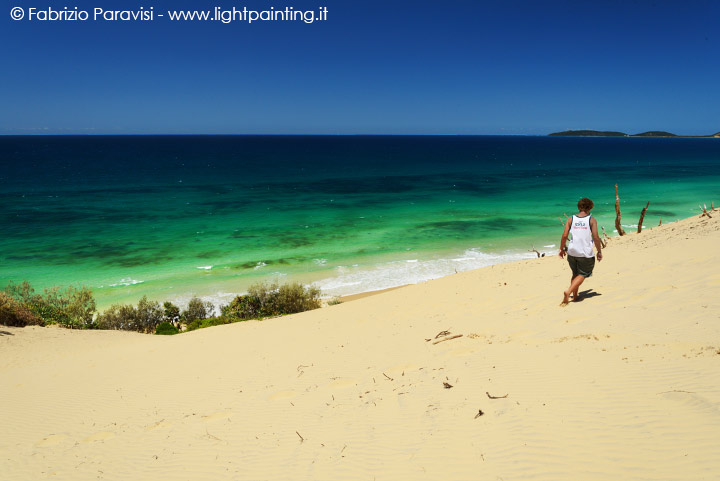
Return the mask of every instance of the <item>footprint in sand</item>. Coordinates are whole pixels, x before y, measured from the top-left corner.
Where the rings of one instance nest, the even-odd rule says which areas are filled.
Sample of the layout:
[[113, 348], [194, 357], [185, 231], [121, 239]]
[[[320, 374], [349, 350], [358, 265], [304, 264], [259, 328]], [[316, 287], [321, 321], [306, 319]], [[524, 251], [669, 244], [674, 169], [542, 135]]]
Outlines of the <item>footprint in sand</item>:
[[223, 411], [204, 416], [201, 418], [205, 421], [212, 421], [222, 419], [227, 419], [231, 417], [232, 411]]
[[172, 425], [172, 423], [163, 419], [145, 427], [145, 430], [149, 431], [152, 430], [168, 427]]
[[51, 434], [34, 444], [39, 447], [48, 447], [55, 446], [67, 439], [67, 436], [59, 434]]
[[102, 431], [91, 435], [82, 440], [83, 443], [86, 443], [100, 441], [104, 441], [115, 437], [115, 433], [107, 431]]
[[294, 398], [297, 394], [296, 392], [292, 391], [280, 391], [269, 396], [267, 400], [278, 400]]

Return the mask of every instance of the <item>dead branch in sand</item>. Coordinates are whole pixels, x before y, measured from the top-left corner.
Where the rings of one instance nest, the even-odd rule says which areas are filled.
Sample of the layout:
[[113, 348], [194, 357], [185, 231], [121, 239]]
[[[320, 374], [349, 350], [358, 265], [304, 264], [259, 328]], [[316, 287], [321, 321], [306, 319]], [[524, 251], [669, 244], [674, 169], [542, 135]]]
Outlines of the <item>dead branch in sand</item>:
[[625, 233], [621, 225], [621, 213], [620, 209], [619, 200], [618, 186], [619, 185], [615, 184], [616, 196], [615, 211], [616, 209], [616, 217], [615, 224], [618, 235], [622, 236], [626, 234]]
[[450, 331], [448, 330], [444, 330], [440, 332], [435, 336], [435, 340], [436, 339], [442, 336], [446, 336], [450, 334]]
[[476, 419], [481, 416], [485, 414], [484, 413], [481, 409], [479, 409], [477, 414], [475, 415], [474, 419]]
[[486, 396], [487, 395], [489, 399], [500, 399], [507, 398], [508, 396], [508, 394], [507, 394], [503, 396], [493, 396], [488, 393], [490, 392], [486, 392]]
[[641, 233], [642, 229], [642, 224], [647, 210], [650, 202], [648, 200], [647, 204], [642, 210], [639, 221], [638, 226], [638, 233]]
[[437, 340], [432, 343], [433, 345], [449, 340], [455, 339], [463, 336], [462, 334], [458, 334], [453, 336], [447, 337]]
[[394, 379], [390, 377], [386, 374], [383, 371], [383, 375], [388, 379], [391, 381], [395, 380]]
[[304, 438], [296, 431], [296, 434], [299, 436], [301, 443], [304, 442]]
[[534, 245], [533, 245], [531, 250], [527, 251], [530, 252], [534, 252], [536, 253], [538, 258], [543, 257], [546, 255], [543, 253], [541, 254], [538, 250], [534, 248]]
[[601, 227], [601, 228], [603, 235], [603, 239], [605, 240], [609, 240], [609, 236], [607, 235], [605, 231], [604, 226]]
[[[707, 208], [706, 204], [703, 204], [703, 206], [699, 206], [699, 208], [703, 211], [700, 217], [704, 217], [706, 216], [709, 218], [713, 218], [707, 210]], [[711, 212], [713, 209], [714, 211], [713, 206], [711, 202]]]
[[453, 387], [452, 385], [446, 382], [443, 382], [443, 385], [445, 389], [449, 389]]

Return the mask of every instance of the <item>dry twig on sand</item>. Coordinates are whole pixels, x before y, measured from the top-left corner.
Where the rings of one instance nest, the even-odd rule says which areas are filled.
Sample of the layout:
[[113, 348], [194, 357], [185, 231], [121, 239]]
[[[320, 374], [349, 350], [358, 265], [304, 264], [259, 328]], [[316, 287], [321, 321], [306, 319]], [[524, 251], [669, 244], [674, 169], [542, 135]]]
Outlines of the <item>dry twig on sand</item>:
[[485, 414], [484, 413], [481, 409], [479, 409], [477, 414], [475, 415], [474, 419], [476, 419], [481, 416]]
[[508, 396], [508, 394], [507, 394], [503, 396], [493, 396], [488, 393], [490, 392], [486, 392], [486, 396], [487, 395], [489, 399], [500, 399], [507, 398]]
[[449, 340], [455, 339], [463, 336], [462, 334], [458, 334], [453, 336], [447, 337], [437, 340], [432, 343], [433, 345]]
[[436, 339], [442, 336], [446, 336], [451, 334], [449, 330], [442, 330], [444, 331], [440, 331], [435, 337], [435, 339]]

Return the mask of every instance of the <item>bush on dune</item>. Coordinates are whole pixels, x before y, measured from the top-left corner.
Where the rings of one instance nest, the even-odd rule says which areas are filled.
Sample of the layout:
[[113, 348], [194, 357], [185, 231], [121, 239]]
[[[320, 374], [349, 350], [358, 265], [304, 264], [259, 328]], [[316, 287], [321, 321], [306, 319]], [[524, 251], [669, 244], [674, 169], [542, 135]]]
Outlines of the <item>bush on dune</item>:
[[187, 309], [182, 311], [169, 301], [162, 305], [143, 296], [136, 306], [116, 303], [93, 319], [96, 309], [96, 304], [90, 289], [85, 287], [73, 287], [45, 289], [43, 294], [37, 294], [27, 281], [20, 284], [10, 283], [0, 294], [0, 324], [15, 326], [56, 324], [71, 328], [87, 328], [111, 330], [122, 330], [161, 334], [176, 334], [180, 323], [186, 324], [187, 330], [192, 330], [241, 321], [302, 312], [320, 307], [320, 289], [311, 286], [307, 287], [299, 283], [281, 284], [275, 283], [260, 283], [250, 286], [248, 294], [235, 297], [230, 304], [222, 307], [220, 316], [212, 317], [215, 310], [213, 304], [194, 297], [189, 301]]
[[180, 309], [171, 302], [167, 301], [163, 303], [164, 317], [164, 321], [177, 326], [181, 318], [180, 313]]
[[7, 326], [18, 327], [24, 327], [28, 325], [44, 325], [43, 321], [37, 316], [24, 304], [3, 292], [0, 292], [0, 324]]
[[296, 313], [319, 308], [321, 304], [319, 297], [321, 292], [318, 288], [310, 286], [306, 287], [299, 283], [293, 283], [281, 285], [277, 283], [258, 283], [249, 287], [247, 295], [238, 296], [228, 305], [222, 308], [223, 317], [228, 317], [234, 320], [243, 320], [266, 317]]
[[197, 320], [203, 320], [209, 318], [213, 313], [215, 308], [213, 304], [209, 302], [203, 302], [199, 297], [193, 297], [189, 302], [186, 310], [184, 310], [180, 316], [181, 321], [187, 324]]
[[191, 331], [204, 328], [209, 327], [227, 324], [234, 322], [232, 319], [222, 316], [217, 317], [213, 317], [204, 319], [198, 319], [192, 321], [186, 325], [186, 330]]
[[84, 287], [79, 287], [70, 286], [65, 288], [57, 287], [44, 290], [43, 294], [37, 294], [28, 282], [24, 281], [20, 284], [10, 283], [4, 290], [4, 294], [23, 306], [42, 321], [42, 324], [58, 324], [64, 327], [73, 328], [96, 328], [93, 318], [96, 309], [96, 305], [91, 289]]
[[138, 306], [115, 304], [98, 316], [97, 324], [100, 329], [113, 330], [127, 330], [147, 333], [151, 333], [155, 331], [157, 327], [164, 320], [164, 312], [157, 301], [151, 301], [147, 299], [147, 296], [143, 296], [138, 303]]
[[156, 327], [155, 332], [156, 335], [170, 335], [179, 334], [179, 329], [169, 322], [163, 321]]

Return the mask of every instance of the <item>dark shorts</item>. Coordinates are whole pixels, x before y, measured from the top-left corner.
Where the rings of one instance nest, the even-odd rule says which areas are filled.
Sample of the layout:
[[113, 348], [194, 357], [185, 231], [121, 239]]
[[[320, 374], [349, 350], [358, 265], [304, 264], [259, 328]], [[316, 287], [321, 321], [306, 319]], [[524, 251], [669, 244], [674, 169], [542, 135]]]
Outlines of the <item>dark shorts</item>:
[[567, 255], [568, 261], [574, 277], [575, 276], [580, 275], [586, 277], [586, 278], [591, 276], [595, 263], [595, 258], [576, 257], [571, 255]]

